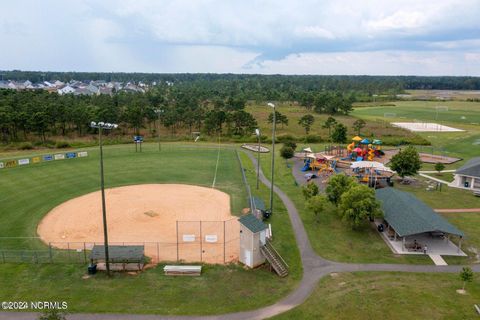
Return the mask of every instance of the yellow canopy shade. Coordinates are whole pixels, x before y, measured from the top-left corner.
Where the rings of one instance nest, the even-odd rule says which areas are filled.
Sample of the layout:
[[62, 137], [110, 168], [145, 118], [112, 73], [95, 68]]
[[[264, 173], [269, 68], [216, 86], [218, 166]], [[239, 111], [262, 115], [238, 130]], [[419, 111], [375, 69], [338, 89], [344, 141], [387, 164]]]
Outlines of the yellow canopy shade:
[[356, 142], [363, 140], [361, 137], [357, 136], [356, 135], [353, 139], [352, 137], [352, 141], [358, 141]]

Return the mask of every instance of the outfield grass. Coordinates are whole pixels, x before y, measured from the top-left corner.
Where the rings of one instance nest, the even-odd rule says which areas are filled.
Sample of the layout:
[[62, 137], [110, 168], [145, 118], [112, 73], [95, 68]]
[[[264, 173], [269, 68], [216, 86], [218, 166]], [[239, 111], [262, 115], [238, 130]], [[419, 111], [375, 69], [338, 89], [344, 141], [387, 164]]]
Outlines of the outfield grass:
[[[178, 314], [216, 314], [257, 308], [273, 303], [286, 295], [298, 284], [302, 271], [299, 254], [294, 239], [290, 223], [279, 215], [270, 219], [275, 233], [274, 244], [291, 267], [289, 276], [281, 279], [265, 268], [246, 270], [239, 266], [206, 266], [201, 277], [164, 277], [161, 265], [135, 276], [117, 273], [111, 280], [100, 273], [89, 279], [81, 279], [86, 272], [86, 265], [50, 264], [39, 265], [27, 264], [0, 264], [0, 301], [24, 300], [31, 301], [68, 301], [70, 312], [104, 312]], [[99, 189], [98, 151], [92, 149], [88, 157], [0, 170], [0, 204], [0, 232], [1, 236], [35, 236], [37, 223], [50, 209], [66, 200]], [[185, 183], [211, 187], [215, 172], [218, 148], [193, 148], [179, 144], [165, 144], [161, 153], [157, 152], [157, 144], [144, 144], [143, 153], [135, 153], [132, 146], [118, 145], [105, 148], [105, 174], [107, 187], [145, 183]], [[237, 157], [232, 149], [221, 149], [217, 176], [216, 187], [232, 195], [232, 212], [238, 215], [247, 204], [247, 198]], [[18, 240], [1, 241], [13, 248], [33, 247], [39, 248], [44, 246], [38, 241], [22, 242]], [[284, 212], [285, 208], [279, 199], [275, 198], [275, 207]]]
[[339, 274], [322, 279], [312, 294], [304, 304], [272, 319], [390, 319], [394, 320], [413, 319], [474, 319], [478, 318], [472, 304], [478, 304], [480, 297], [480, 277], [476, 275], [474, 281], [466, 285], [467, 295], [461, 295], [455, 291], [463, 286], [458, 274], [437, 274], [373, 273], [360, 272], [351, 274]]

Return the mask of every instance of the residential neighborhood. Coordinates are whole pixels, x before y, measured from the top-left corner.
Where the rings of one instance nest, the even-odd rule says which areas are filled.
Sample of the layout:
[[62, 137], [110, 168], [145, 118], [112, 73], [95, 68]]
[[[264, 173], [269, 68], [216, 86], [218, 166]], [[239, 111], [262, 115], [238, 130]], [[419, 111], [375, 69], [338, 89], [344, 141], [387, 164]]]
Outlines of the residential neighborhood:
[[106, 94], [110, 95], [116, 92], [138, 92], [143, 93], [147, 91], [150, 85], [142, 82], [128, 82], [126, 83], [113, 81], [109, 82], [100, 80], [90, 81], [82, 81], [72, 80], [68, 82], [63, 82], [58, 80], [54, 81], [46, 81], [34, 83], [28, 80], [24, 81], [4, 80], [0, 80], [0, 89], [25, 90], [45, 90], [49, 92], [55, 92], [61, 95], [73, 94], [74, 95], [95, 95]]

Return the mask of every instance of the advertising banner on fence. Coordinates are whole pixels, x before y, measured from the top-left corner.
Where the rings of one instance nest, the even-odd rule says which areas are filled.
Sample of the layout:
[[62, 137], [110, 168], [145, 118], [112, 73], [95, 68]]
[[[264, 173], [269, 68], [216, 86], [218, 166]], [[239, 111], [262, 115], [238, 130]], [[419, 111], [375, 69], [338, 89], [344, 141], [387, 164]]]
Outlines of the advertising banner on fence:
[[76, 158], [77, 156], [78, 155], [74, 152], [70, 152], [66, 153], [66, 158], [69, 159]]
[[55, 160], [61, 160], [65, 159], [65, 154], [55, 154], [54, 157]]
[[86, 151], [81, 151], [83, 152], [78, 152], [77, 155], [77, 157], [86, 157], [88, 156], [88, 152]]
[[41, 158], [39, 157], [33, 157], [32, 159], [32, 163], [39, 163], [41, 160]]
[[0, 169], [3, 169], [4, 167], [4, 163], [2, 162], [0, 162]]
[[44, 155], [43, 157], [43, 161], [51, 161], [53, 160], [53, 156], [51, 155]]
[[7, 161], [5, 165], [7, 169], [8, 168], [12, 168], [17, 166], [17, 162], [14, 160], [10, 160], [8, 161]]
[[18, 165], [26, 165], [30, 164], [30, 159], [19, 159], [18, 161]]

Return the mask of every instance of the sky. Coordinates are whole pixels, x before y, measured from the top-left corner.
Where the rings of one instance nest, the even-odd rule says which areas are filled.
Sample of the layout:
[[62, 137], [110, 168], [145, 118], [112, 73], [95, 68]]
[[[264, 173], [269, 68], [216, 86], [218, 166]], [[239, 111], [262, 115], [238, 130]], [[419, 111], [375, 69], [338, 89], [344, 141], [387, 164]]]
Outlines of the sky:
[[176, 73], [183, 72], [284, 74], [415, 75], [427, 75], [480, 76], [480, 0], [267, 0], [263, 1], [249, 0], [174, 0], [168, 1], [154, 0], [16, 0], [2, 2], [0, 9], [0, 70], [78, 71]]

